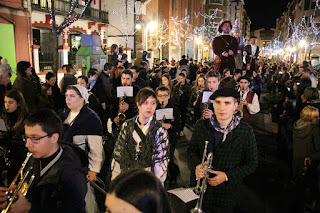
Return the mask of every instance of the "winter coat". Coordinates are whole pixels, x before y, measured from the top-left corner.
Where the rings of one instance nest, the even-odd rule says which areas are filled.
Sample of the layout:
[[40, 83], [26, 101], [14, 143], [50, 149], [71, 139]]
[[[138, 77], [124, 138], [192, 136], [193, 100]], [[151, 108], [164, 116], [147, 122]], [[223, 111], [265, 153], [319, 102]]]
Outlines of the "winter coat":
[[13, 85], [13, 88], [11, 89], [17, 90], [21, 92], [24, 98], [30, 112], [33, 112], [37, 110], [38, 109], [37, 104], [38, 106], [39, 96], [40, 92], [37, 87], [36, 80], [33, 76], [25, 77], [18, 73]]
[[311, 161], [319, 161], [320, 159], [320, 135], [319, 126], [310, 122], [305, 122], [301, 120], [299, 120], [294, 124], [293, 137], [293, 160], [292, 165], [293, 175], [295, 176], [301, 174], [304, 166], [304, 162], [305, 158], [309, 157]]
[[54, 213], [58, 212], [63, 213], [85, 213], [85, 203], [84, 199], [87, 191], [87, 183], [86, 179], [87, 169], [87, 162], [85, 158], [81, 158], [79, 151], [75, 151], [76, 149], [68, 145], [61, 145], [63, 151], [57, 162], [40, 178], [40, 159], [35, 159], [31, 157], [29, 161], [33, 167], [33, 170], [36, 176], [27, 194], [27, 198], [32, 205], [30, 213]]
[[[99, 173], [102, 165], [104, 161], [104, 152], [102, 144], [102, 131], [103, 131], [101, 122], [97, 114], [93, 110], [88, 107], [88, 103], [82, 107], [82, 108], [77, 116], [71, 125], [64, 124], [63, 136], [62, 138], [64, 142], [72, 143], [77, 145], [79, 147], [84, 150], [88, 153], [89, 163], [89, 170], [94, 172]], [[64, 123], [70, 112], [69, 108], [66, 112], [61, 115], [61, 119]]]

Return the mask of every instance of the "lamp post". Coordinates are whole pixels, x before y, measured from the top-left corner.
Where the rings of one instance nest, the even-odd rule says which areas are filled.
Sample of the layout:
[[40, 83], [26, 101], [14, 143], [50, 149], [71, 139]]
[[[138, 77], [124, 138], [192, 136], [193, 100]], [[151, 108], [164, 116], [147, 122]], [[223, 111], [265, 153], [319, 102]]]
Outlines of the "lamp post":
[[299, 46], [302, 47], [306, 48], [305, 49], [304, 52], [304, 60], [306, 60], [306, 53], [307, 47], [308, 45], [306, 40], [302, 40], [299, 42]]
[[[203, 59], [203, 41], [201, 35], [200, 37], [196, 37], [195, 41], [196, 41], [197, 47], [198, 51], [197, 49], [198, 60], [200, 61], [202, 57]], [[199, 58], [199, 54], [200, 56], [199, 51], [199, 46], [201, 43], [202, 47], [201, 45], [202, 49], [201, 47], [202, 51], [201, 58]]]

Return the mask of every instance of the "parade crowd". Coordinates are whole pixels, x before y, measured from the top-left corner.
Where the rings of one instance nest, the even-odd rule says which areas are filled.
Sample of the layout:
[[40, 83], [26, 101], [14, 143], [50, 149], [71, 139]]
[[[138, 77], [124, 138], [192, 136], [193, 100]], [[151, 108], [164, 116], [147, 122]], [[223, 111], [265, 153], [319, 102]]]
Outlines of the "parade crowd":
[[[56, 74], [47, 71], [46, 82], [42, 83], [29, 62], [20, 60], [17, 65], [17, 77], [14, 82], [10, 81], [12, 71], [6, 61], [0, 65], [0, 111], [6, 130], [1, 131], [0, 148], [0, 164], [2, 172], [6, 171], [6, 182], [0, 190], [1, 209], [8, 206], [6, 191], [18, 172], [28, 152], [33, 153], [27, 165], [32, 165], [35, 176], [26, 195], [18, 193], [17, 200], [9, 209], [13, 212], [173, 212], [165, 190], [177, 188], [177, 177], [180, 171], [174, 156], [178, 139], [184, 136], [184, 129], [187, 124], [193, 131], [188, 150], [188, 164], [191, 172], [190, 187], [195, 187], [198, 180], [206, 177], [208, 185], [203, 201], [203, 209], [207, 212], [234, 212], [240, 195], [240, 186], [244, 178], [255, 171], [258, 165], [258, 154], [255, 136], [253, 131], [254, 117], [260, 110], [259, 100], [264, 100], [272, 115], [272, 121], [278, 123], [278, 145], [290, 170], [286, 173], [288, 181], [294, 181], [301, 191], [302, 210], [305, 200], [311, 201], [314, 209], [318, 208], [320, 184], [320, 137], [319, 114], [320, 104], [317, 75], [318, 70], [307, 62], [301, 64], [267, 59], [260, 56], [254, 35], [245, 45], [240, 35], [239, 27], [226, 20], [219, 27], [220, 35], [213, 40], [212, 47], [216, 58], [198, 61], [183, 55], [180, 59], [147, 61], [147, 52], [138, 52], [133, 62], [129, 64], [126, 53], [114, 43], [103, 70], [89, 69], [86, 74], [76, 77], [77, 68], [73, 64], [63, 65], [64, 76], [58, 85]], [[102, 180], [107, 197], [92, 185], [97, 179]], [[202, 161], [204, 150], [214, 155], [212, 162]], [[307, 199], [303, 194], [306, 188], [306, 179], [312, 191]], [[208, 164], [212, 164], [208, 174], [204, 169]], [[262, 94], [263, 85], [268, 94]]]

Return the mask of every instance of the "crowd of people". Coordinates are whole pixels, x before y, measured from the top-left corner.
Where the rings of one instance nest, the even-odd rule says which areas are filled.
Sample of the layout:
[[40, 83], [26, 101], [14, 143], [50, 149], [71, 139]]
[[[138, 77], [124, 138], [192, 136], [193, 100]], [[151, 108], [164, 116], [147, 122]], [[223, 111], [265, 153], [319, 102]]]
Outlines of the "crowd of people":
[[[124, 212], [171, 212], [165, 189], [176, 188], [179, 169], [175, 161], [174, 155], [178, 138], [184, 136], [184, 129], [187, 124], [194, 130], [188, 149], [190, 175], [190, 187], [196, 186], [196, 181], [206, 176], [204, 169], [208, 163], [212, 163], [207, 179], [208, 187], [203, 202], [203, 208], [208, 212], [232, 212], [237, 203], [243, 178], [254, 172], [258, 164], [257, 147], [252, 127], [253, 117], [261, 110], [259, 101], [262, 91], [262, 84], [266, 85], [268, 92], [263, 98], [272, 110], [273, 121], [279, 123], [279, 144], [288, 164], [293, 169], [288, 174], [288, 179], [298, 180], [308, 172], [310, 181], [314, 180], [312, 200], [319, 195], [320, 154], [319, 113], [320, 103], [316, 71], [306, 61], [302, 65], [287, 62], [273, 61], [258, 57], [259, 49], [255, 43], [255, 37], [251, 37], [249, 45], [241, 46], [237, 37], [230, 36], [231, 23], [227, 21], [220, 24], [219, 31], [221, 35], [215, 38], [212, 45], [217, 59], [198, 61], [183, 55], [179, 61], [157, 60], [153, 62], [148, 61], [146, 52], [139, 52], [133, 63], [129, 63], [125, 53], [120, 54], [117, 44], [112, 45], [109, 60], [102, 71], [92, 68], [84, 75], [76, 77], [76, 68], [73, 64], [63, 65], [64, 76], [58, 84], [56, 75], [51, 71], [46, 74], [46, 82], [42, 83], [29, 62], [21, 61], [17, 64], [17, 77], [14, 82], [9, 81], [12, 71], [6, 66], [0, 65], [0, 110], [6, 129], [1, 135], [1, 146], [9, 156], [2, 155], [0, 162], [3, 170], [7, 170], [7, 184], [12, 182], [25, 158], [28, 151], [32, 153], [31, 162], [35, 177], [26, 198], [21, 194], [11, 208], [12, 212], [95, 212], [104, 211], [105, 201], [104, 196], [100, 196], [91, 183], [99, 178], [104, 182], [107, 193], [106, 202], [107, 212], [117, 212], [121, 206]], [[6, 188], [0, 188], [0, 207], [6, 208]], [[214, 155], [212, 162], [202, 162], [204, 150]], [[246, 63], [238, 63], [239, 56], [245, 58]], [[143, 191], [145, 187], [150, 187], [150, 192]], [[141, 202], [145, 199], [151, 199], [151, 202]], [[7, 157], [11, 160], [10, 165], [6, 162]], [[205, 141], [209, 144], [205, 150]], [[147, 198], [149, 192], [151, 197]]]

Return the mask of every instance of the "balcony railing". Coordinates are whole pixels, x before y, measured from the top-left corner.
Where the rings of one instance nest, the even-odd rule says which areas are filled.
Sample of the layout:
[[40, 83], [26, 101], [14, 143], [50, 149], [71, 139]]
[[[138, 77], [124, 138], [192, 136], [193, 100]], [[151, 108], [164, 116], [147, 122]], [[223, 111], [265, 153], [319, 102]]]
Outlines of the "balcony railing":
[[[108, 13], [107, 11], [103, 11], [89, 7], [88, 7], [84, 13], [83, 17], [82, 18], [101, 22], [108, 23]], [[63, 15], [67, 14], [69, 12], [70, 6], [70, 1], [62, 0], [55, 0], [54, 2], [55, 10], [56, 14]], [[51, 7], [50, 2], [51, 1], [41, 0], [32, 0], [32, 9], [37, 10], [48, 12], [49, 12], [49, 8]], [[76, 7], [74, 11], [76, 15], [79, 15], [84, 7], [83, 5], [78, 4], [77, 9]]]
[[221, 4], [222, 6], [222, 0], [209, 0], [209, 4]]

